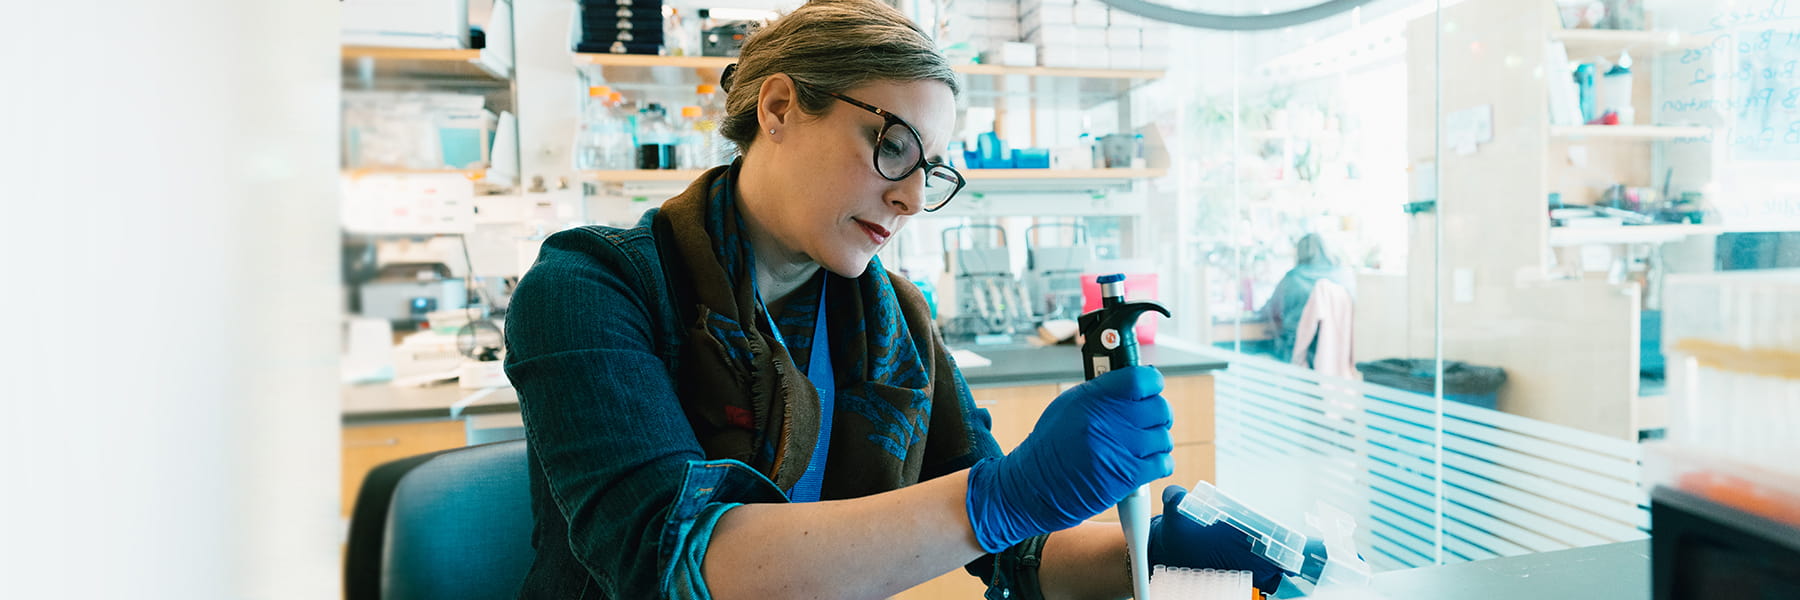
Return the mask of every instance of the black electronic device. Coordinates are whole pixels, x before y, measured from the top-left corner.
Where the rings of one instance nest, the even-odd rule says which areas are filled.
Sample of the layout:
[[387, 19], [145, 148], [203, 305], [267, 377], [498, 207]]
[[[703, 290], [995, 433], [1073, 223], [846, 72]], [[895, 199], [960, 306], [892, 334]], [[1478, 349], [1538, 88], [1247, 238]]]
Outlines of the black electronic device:
[[1780, 521], [1739, 509], [1690, 492], [1662, 486], [1653, 489], [1651, 500], [1652, 544], [1652, 595], [1655, 600], [1693, 600], [1723, 598], [1752, 598], [1757, 599], [1800, 598], [1800, 525]]

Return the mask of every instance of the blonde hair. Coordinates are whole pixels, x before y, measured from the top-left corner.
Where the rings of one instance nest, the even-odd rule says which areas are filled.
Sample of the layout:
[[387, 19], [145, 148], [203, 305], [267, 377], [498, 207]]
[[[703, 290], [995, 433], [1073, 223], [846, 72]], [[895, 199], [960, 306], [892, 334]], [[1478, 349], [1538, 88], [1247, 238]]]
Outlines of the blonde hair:
[[829, 109], [834, 99], [823, 92], [842, 93], [871, 81], [884, 80], [903, 81], [932, 80], [944, 82], [955, 95], [959, 90], [953, 71], [932, 40], [896, 8], [875, 0], [812, 0], [753, 34], [743, 45], [736, 67], [727, 71], [721, 82], [727, 92], [725, 117], [721, 127], [721, 135], [747, 150], [760, 129], [757, 108], [761, 84], [769, 76], [783, 72], [799, 83], [796, 90], [801, 111], [817, 116]]

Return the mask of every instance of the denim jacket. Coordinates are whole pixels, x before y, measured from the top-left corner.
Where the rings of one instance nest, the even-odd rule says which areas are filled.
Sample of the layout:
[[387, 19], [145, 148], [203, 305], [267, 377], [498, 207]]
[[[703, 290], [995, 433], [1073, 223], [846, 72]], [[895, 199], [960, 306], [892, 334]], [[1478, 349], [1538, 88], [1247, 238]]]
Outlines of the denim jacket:
[[[710, 598], [701, 569], [713, 529], [724, 512], [743, 503], [787, 502], [786, 496], [764, 475], [737, 460], [708, 460], [679, 404], [672, 378], [684, 335], [659, 257], [651, 211], [635, 228], [583, 227], [551, 235], [512, 298], [506, 328], [506, 372], [518, 393], [527, 434], [536, 558], [522, 588], [521, 598]], [[1037, 558], [1045, 538], [1040, 537], [971, 563], [967, 569], [989, 583], [988, 598], [1037, 599]], [[1001, 452], [990, 436], [991, 420], [986, 410], [975, 410], [971, 427], [983, 439], [978, 456], [924, 475], [928, 478], [945, 474]]]

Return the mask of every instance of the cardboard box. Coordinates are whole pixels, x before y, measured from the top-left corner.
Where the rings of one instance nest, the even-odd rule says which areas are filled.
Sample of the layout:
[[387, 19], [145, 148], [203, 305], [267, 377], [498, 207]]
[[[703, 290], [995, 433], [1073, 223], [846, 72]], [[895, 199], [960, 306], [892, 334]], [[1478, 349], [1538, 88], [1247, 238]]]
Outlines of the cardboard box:
[[1109, 68], [1118, 69], [1143, 69], [1143, 54], [1141, 50], [1135, 48], [1129, 49], [1113, 47], [1109, 49]]
[[1045, 46], [1076, 44], [1083, 44], [1084, 40], [1081, 36], [1087, 33], [1089, 29], [1065, 24], [1046, 24], [1036, 29], [1028, 31], [1022, 39], [1027, 42]]
[[1075, 25], [1074, 8], [1066, 6], [1055, 6], [1047, 5], [1024, 15], [1020, 20], [1021, 28], [1027, 32], [1045, 25]]
[[1078, 2], [1074, 7], [1074, 23], [1086, 26], [1103, 26], [1109, 23], [1108, 6], [1095, 2]]
[[1104, 47], [1068, 45], [1051, 45], [1038, 48], [1039, 61], [1042, 66], [1072, 68], [1106, 68], [1109, 58], [1108, 49]]
[[1106, 27], [1105, 33], [1106, 45], [1113, 48], [1138, 49], [1142, 44], [1142, 30], [1135, 28], [1119, 26]]

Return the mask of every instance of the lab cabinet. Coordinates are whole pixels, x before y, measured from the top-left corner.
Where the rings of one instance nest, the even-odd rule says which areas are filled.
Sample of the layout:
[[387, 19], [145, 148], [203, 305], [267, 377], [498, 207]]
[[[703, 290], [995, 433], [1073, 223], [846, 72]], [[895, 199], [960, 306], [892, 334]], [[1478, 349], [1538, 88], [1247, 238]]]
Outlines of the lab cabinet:
[[450, 419], [437, 420], [402, 422], [344, 426], [342, 430], [342, 514], [348, 516], [353, 508], [363, 480], [372, 469], [386, 462], [466, 445], [466, 435], [463, 421]]

